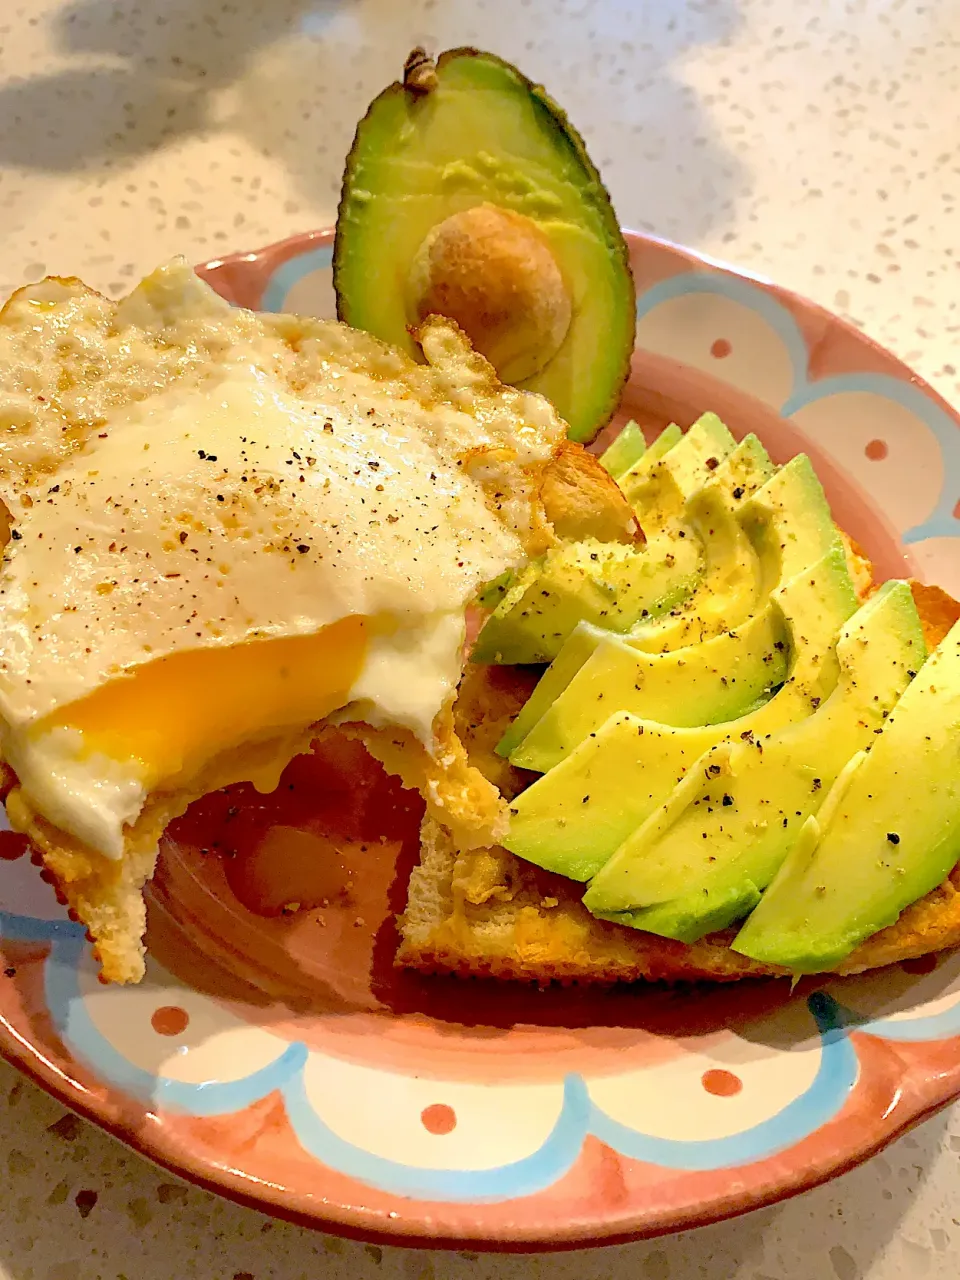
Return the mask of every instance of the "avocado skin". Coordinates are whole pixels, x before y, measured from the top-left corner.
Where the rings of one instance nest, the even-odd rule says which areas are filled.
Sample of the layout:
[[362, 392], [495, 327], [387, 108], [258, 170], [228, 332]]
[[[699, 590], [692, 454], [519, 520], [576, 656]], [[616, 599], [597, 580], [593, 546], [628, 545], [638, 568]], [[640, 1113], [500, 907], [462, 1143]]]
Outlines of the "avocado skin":
[[[608, 374], [607, 385], [595, 389], [585, 405], [575, 401], [572, 395], [548, 395], [569, 426], [570, 438], [588, 444], [616, 412], [629, 371], [635, 336], [636, 295], [628, 248], [610, 202], [610, 196], [579, 135], [564, 112], [541, 87], [528, 79], [513, 65], [491, 53], [467, 46], [444, 51], [435, 61], [436, 81], [442, 84], [445, 71], [460, 62], [481, 64], [484, 70], [497, 71], [512, 89], [523, 89], [536, 109], [537, 121], [558, 144], [558, 159], [580, 173], [578, 192], [602, 234], [611, 280], [616, 282], [617, 304], [602, 324], [603, 367]], [[338, 209], [333, 254], [333, 280], [339, 320], [358, 328], [365, 328], [354, 292], [351, 240], [354, 234], [354, 220], [370, 192], [358, 197], [354, 182], [368, 138], [374, 133], [383, 108], [402, 103], [408, 125], [419, 103], [431, 93], [397, 80], [373, 100], [358, 125], [346, 161]], [[375, 331], [376, 336], [416, 355], [405, 325], [394, 332]], [[520, 384], [523, 390], [546, 393], [544, 383], [554, 360], [543, 371]], [[574, 332], [575, 320], [556, 360], [562, 356]], [[424, 235], [448, 215], [444, 214], [423, 228]], [[453, 205], [447, 213], [459, 212], [462, 205]], [[401, 264], [404, 278], [411, 262]], [[484, 202], [482, 193], [474, 203]], [[577, 378], [567, 380], [575, 386]], [[562, 273], [564, 262], [558, 259]]]
[[802, 974], [833, 970], [866, 939], [896, 921], [902, 911], [940, 885], [960, 859], [960, 624], [955, 625], [912, 681], [867, 752], [860, 753], [833, 786], [818, 816], [809, 818], [798, 841], [760, 903], [737, 936], [732, 948], [743, 955]]
[[706, 754], [691, 770], [692, 784], [678, 805], [670, 801], [619, 849], [592, 883], [584, 901], [596, 914], [642, 930], [689, 943], [745, 917], [755, 906], [794, 844], [806, 819], [819, 809], [831, 786], [857, 752], [868, 747], [926, 657], [922, 626], [907, 582], [889, 582], [844, 625], [837, 648], [842, 673], [837, 687], [810, 717], [763, 740], [744, 742]]

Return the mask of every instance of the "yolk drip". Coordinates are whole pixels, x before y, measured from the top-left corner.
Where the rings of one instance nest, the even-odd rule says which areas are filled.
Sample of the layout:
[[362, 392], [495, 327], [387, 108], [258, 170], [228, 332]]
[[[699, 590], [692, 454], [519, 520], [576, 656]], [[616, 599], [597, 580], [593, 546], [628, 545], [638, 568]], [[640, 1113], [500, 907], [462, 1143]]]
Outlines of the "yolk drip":
[[223, 750], [282, 731], [305, 727], [344, 705], [365, 661], [368, 625], [366, 618], [355, 616], [341, 619], [312, 635], [250, 641], [239, 645], [179, 652], [149, 662], [115, 679], [36, 725], [34, 734], [64, 727], [83, 732], [85, 749], [117, 759], [137, 758], [146, 769], [148, 786], [197, 768]]

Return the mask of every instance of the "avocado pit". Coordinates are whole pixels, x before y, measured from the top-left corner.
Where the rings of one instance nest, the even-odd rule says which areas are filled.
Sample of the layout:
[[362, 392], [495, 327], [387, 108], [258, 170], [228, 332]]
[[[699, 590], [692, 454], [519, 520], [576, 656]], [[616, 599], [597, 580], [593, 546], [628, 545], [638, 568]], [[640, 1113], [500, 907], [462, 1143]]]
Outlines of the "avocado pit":
[[569, 330], [572, 313], [570, 295], [546, 236], [529, 217], [485, 202], [451, 215], [428, 231], [411, 265], [408, 287], [414, 323], [419, 323], [431, 314], [441, 314], [456, 321], [483, 355], [492, 363], [503, 382], [519, 383], [542, 370], [558, 352]]

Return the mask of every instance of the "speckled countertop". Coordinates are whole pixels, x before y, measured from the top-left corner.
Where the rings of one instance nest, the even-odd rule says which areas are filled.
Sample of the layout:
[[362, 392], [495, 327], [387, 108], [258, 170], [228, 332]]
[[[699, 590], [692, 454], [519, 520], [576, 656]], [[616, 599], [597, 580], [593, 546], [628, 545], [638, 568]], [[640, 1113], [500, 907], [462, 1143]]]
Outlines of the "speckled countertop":
[[[479, 44], [504, 54], [548, 84], [582, 130], [609, 183], [621, 220], [769, 275], [846, 315], [915, 366], [950, 400], [960, 399], [956, 349], [960, 264], [954, 235], [960, 152], [954, 101], [960, 89], [956, 3], [945, 0], [526, 0], [72, 0], [0, 2], [0, 294], [45, 272], [77, 274], [113, 295], [174, 252], [199, 261], [331, 221], [353, 123], [375, 92], [394, 76], [411, 45]], [[960, 1116], [944, 1112], [858, 1171], [804, 1197], [734, 1222], [661, 1241], [557, 1257], [501, 1258], [421, 1253], [353, 1244], [281, 1225], [176, 1182], [123, 1150], [0, 1064], [0, 1280], [337, 1280], [341, 1278], [619, 1280], [888, 1280], [955, 1277], [960, 1269]]]

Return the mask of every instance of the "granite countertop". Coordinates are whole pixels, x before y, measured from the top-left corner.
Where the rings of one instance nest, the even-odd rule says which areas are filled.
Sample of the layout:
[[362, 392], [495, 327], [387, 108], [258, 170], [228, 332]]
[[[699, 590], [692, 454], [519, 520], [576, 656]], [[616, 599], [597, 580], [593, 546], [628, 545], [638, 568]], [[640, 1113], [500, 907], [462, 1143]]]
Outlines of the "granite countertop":
[[[0, 294], [47, 272], [78, 275], [115, 297], [157, 262], [179, 252], [196, 261], [260, 245], [333, 220], [342, 164], [356, 118], [417, 42], [436, 48], [472, 43], [498, 51], [547, 83], [586, 136], [624, 224], [672, 238], [788, 285], [843, 314], [906, 359], [949, 400], [960, 400], [954, 355], [960, 258], [951, 235], [960, 161], [952, 102], [958, 88], [955, 7], [938, 0], [661, 0], [442, 0], [5, 0], [0, 7]], [[625, 1280], [838, 1280], [955, 1277], [960, 1267], [960, 1222], [957, 1206], [958, 1111], [943, 1112], [864, 1167], [806, 1196], [733, 1222], [659, 1241], [554, 1257], [496, 1257], [404, 1251], [345, 1242], [271, 1221], [178, 1182], [139, 1160], [0, 1064], [0, 1164], [6, 1171], [0, 1210], [0, 1280], [298, 1280], [306, 1278]]]

